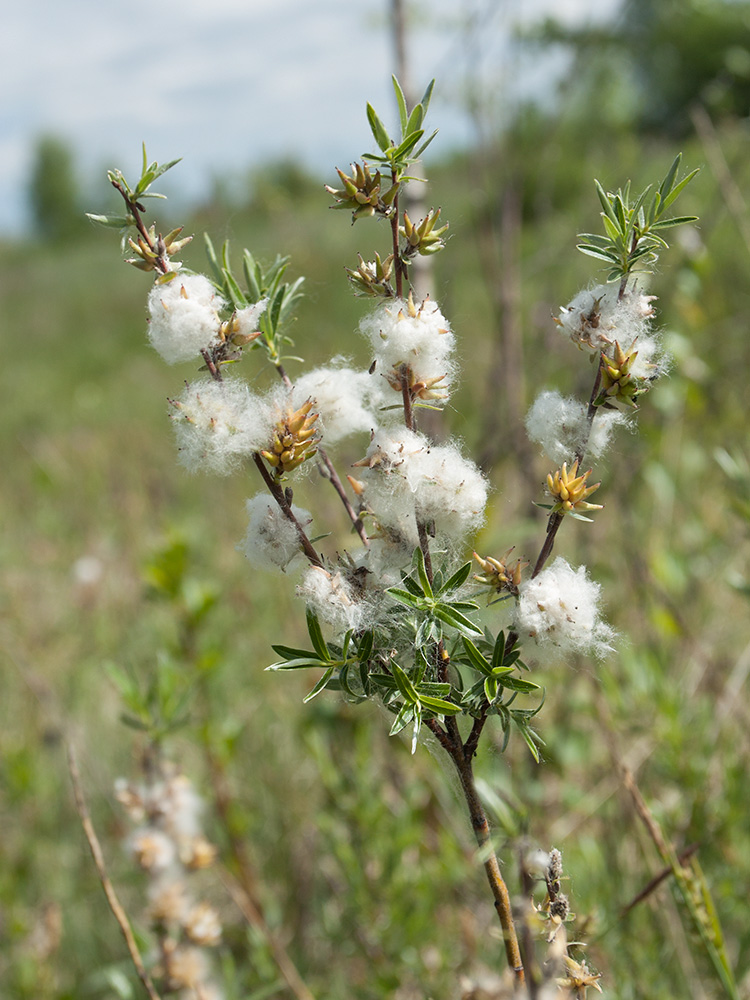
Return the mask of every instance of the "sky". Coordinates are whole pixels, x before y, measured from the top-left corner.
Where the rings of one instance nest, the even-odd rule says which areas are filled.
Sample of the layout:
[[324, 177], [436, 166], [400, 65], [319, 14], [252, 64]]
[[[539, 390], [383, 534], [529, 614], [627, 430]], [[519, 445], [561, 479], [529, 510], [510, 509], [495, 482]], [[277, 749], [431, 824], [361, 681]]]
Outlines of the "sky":
[[[371, 146], [363, 109], [368, 99], [392, 124], [394, 104], [389, 80], [394, 64], [388, 24], [390, 0], [359, 4], [336, 0], [134, 0], [123, 5], [97, 0], [25, 0], [4, 9], [0, 61], [0, 234], [19, 234], [28, 223], [26, 191], [36, 138], [49, 133], [69, 141], [83, 182], [114, 166], [133, 177], [139, 168], [141, 143], [145, 141], [150, 160], [184, 159], [170, 179], [184, 197], [195, 200], [210, 192], [214, 178], [237, 176], [265, 161], [293, 156], [333, 181], [332, 165], [344, 165]], [[433, 76], [437, 81], [430, 117], [441, 128], [439, 152], [470, 143], [474, 128], [464, 108], [465, 82], [481, 80], [498, 105], [547, 91], [565, 67], [564, 53], [541, 60], [532, 54], [520, 58], [511, 40], [515, 23], [528, 24], [550, 12], [572, 24], [613, 15], [619, 0], [412, 0], [408, 50], [414, 83], [420, 93]]]

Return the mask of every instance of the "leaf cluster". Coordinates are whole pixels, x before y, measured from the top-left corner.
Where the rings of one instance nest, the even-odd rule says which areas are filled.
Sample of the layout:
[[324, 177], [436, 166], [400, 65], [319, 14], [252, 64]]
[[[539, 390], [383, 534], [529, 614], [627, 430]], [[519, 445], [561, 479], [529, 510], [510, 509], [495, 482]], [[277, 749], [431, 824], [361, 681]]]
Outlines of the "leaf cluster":
[[614, 193], [606, 192], [598, 180], [594, 183], [603, 210], [601, 213], [605, 234], [580, 233], [578, 249], [585, 254], [604, 261], [610, 266], [608, 280], [624, 279], [637, 268], [649, 272], [662, 250], [668, 249], [668, 244], [661, 234], [663, 230], [694, 221], [697, 216], [687, 216], [664, 218], [664, 214], [700, 170], [695, 169], [678, 181], [677, 177], [682, 157], [681, 153], [676, 156], [665, 177], [654, 191], [651, 184], [631, 202], [630, 182]]
[[160, 743], [168, 736], [189, 723], [190, 719], [189, 713], [194, 691], [191, 683], [186, 680], [184, 671], [179, 664], [166, 655], [161, 655], [145, 681], [140, 680], [133, 671], [124, 669], [113, 663], [106, 664], [105, 669], [120, 697], [125, 709], [120, 716], [121, 721], [128, 727], [147, 734], [149, 741], [154, 744]]
[[[411, 725], [414, 753], [423, 722], [461, 715], [477, 718], [498, 715], [508, 744], [511, 726], [518, 728], [537, 760], [540, 739], [530, 727], [530, 719], [539, 711], [510, 708], [518, 694], [535, 694], [540, 686], [517, 675], [518, 668], [525, 668], [514, 642], [509, 643], [503, 631], [496, 638], [477, 627], [468, 615], [478, 609], [476, 602], [463, 599], [460, 593], [473, 568], [470, 562], [449, 576], [437, 569], [431, 582], [419, 547], [414, 554], [412, 574], [402, 576], [402, 586], [390, 588], [387, 592], [401, 607], [394, 610], [392, 627], [346, 633], [342, 645], [325, 642], [319, 620], [312, 609], [307, 609], [307, 626], [313, 649], [305, 650], [279, 645], [272, 646], [281, 659], [269, 666], [268, 670], [323, 669], [323, 674], [305, 698], [307, 702], [325, 690], [338, 690], [356, 703], [377, 697], [396, 717], [389, 733], [394, 735]], [[465, 683], [464, 674], [468, 672], [472, 679]]]
[[396, 181], [401, 182], [412, 179], [404, 175], [408, 167], [416, 162], [437, 134], [437, 129], [423, 142], [424, 131], [423, 125], [430, 103], [435, 81], [430, 82], [420, 102], [409, 112], [403, 91], [396, 77], [392, 76], [392, 80], [399, 111], [400, 136], [397, 142], [391, 139], [385, 126], [371, 104], [367, 103], [367, 119], [379, 151], [362, 154], [363, 159], [381, 164], [385, 167], [389, 168]]
[[268, 303], [259, 320], [261, 338], [253, 343], [251, 349], [264, 348], [270, 362], [277, 365], [290, 356], [282, 354], [282, 345], [293, 345], [292, 339], [281, 332], [291, 323], [296, 306], [303, 296], [301, 289], [305, 279], [301, 276], [292, 282], [282, 281], [290, 262], [291, 257], [278, 255], [270, 266], [264, 267], [246, 247], [242, 251], [242, 276], [244, 280], [244, 290], [232, 269], [229, 242], [225, 240], [219, 256], [208, 234], [204, 234], [207, 255], [217, 289], [237, 309], [242, 309], [266, 299]]
[[142, 203], [145, 198], [166, 199], [165, 195], [151, 190], [151, 185], [170, 169], [180, 162], [179, 158], [160, 165], [155, 161], [149, 162], [144, 142], [142, 148], [142, 165], [140, 178], [133, 188], [119, 169], [109, 170], [107, 176], [109, 181], [120, 193], [125, 201], [127, 211], [126, 215], [99, 215], [87, 213], [87, 217], [92, 221], [107, 228], [126, 229], [137, 226], [134, 209], [140, 212], [146, 211]]

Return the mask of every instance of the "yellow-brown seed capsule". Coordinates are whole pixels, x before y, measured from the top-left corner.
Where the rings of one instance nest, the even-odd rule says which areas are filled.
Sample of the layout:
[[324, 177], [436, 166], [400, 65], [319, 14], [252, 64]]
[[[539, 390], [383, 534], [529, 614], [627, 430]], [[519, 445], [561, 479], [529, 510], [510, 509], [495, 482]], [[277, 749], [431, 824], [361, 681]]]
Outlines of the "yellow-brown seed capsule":
[[295, 411], [288, 409], [276, 425], [271, 444], [268, 450], [261, 451], [261, 455], [275, 469], [275, 477], [279, 479], [315, 455], [317, 451], [316, 446], [320, 438], [315, 424], [318, 418], [318, 413], [311, 413], [313, 400], [309, 399]]
[[563, 463], [563, 468], [547, 475], [547, 487], [549, 494], [554, 500], [553, 512], [567, 513], [574, 511], [602, 509], [602, 505], [588, 503], [587, 498], [597, 490], [601, 484], [587, 485], [587, 480], [592, 471], [591, 469], [579, 476], [577, 475], [579, 462], [576, 458], [570, 471], [567, 470], [567, 463]]
[[519, 558], [512, 563], [508, 562], [513, 549], [511, 547], [499, 560], [492, 557], [482, 558], [475, 551], [473, 555], [485, 575], [473, 575], [476, 581], [500, 593], [504, 591], [514, 596], [518, 594], [523, 569], [530, 565]]
[[619, 343], [615, 341], [612, 357], [602, 352], [600, 364], [601, 386], [599, 394], [594, 402], [596, 406], [607, 405], [621, 408], [636, 409], [636, 396], [648, 389], [648, 380], [634, 376], [631, 371], [639, 351], [632, 350], [625, 354]]
[[391, 388], [398, 392], [403, 392], [404, 378], [413, 402], [418, 399], [425, 401], [443, 399], [448, 397], [447, 387], [444, 383], [446, 375], [425, 379], [419, 379], [408, 364], [401, 363], [393, 366], [392, 370], [384, 375]]

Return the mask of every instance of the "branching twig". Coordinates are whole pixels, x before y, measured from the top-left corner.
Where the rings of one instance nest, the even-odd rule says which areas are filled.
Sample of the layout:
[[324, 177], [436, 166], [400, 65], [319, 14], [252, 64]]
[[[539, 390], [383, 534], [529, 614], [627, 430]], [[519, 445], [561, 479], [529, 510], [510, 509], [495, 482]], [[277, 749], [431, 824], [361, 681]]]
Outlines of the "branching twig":
[[126, 914], [118, 898], [108, 875], [100, 845], [92, 823], [83, 792], [76, 756], [72, 744], [68, 742], [67, 747], [68, 765], [74, 792], [76, 808], [106, 897], [111, 910], [120, 928], [137, 974], [151, 1000], [161, 1000], [145, 967]]
[[284, 515], [295, 527], [305, 554], [312, 565], [322, 568], [323, 562], [313, 547], [306, 533], [293, 512], [291, 505], [287, 502], [284, 491], [269, 473], [259, 453], [255, 452], [253, 456], [253, 460], [270, 492]]

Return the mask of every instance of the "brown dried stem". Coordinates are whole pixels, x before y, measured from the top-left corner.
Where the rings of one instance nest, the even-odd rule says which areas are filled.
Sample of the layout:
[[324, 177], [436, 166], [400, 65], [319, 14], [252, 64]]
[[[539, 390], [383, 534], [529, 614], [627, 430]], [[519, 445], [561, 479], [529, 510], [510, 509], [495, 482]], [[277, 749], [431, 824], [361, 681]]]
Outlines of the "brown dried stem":
[[151, 1000], [161, 1000], [145, 967], [126, 914], [118, 898], [107, 872], [101, 847], [92, 823], [84, 795], [76, 756], [72, 744], [68, 742], [67, 747], [68, 766], [73, 788], [76, 808], [108, 903], [121, 931], [137, 974]]
[[501, 925], [507, 961], [517, 983], [525, 983], [525, 974], [508, 889], [502, 876], [496, 854], [492, 846], [490, 827], [476, 788], [471, 757], [466, 753], [460, 739], [453, 738], [436, 720], [428, 720], [427, 724], [451, 758], [457, 770], [473, 830], [493, 897], [496, 911]]
[[253, 455], [253, 460], [270, 492], [284, 515], [295, 527], [305, 554], [312, 565], [322, 568], [323, 562], [313, 547], [304, 529], [297, 519], [290, 504], [286, 499], [285, 492], [269, 473], [260, 454], [256, 451]]

